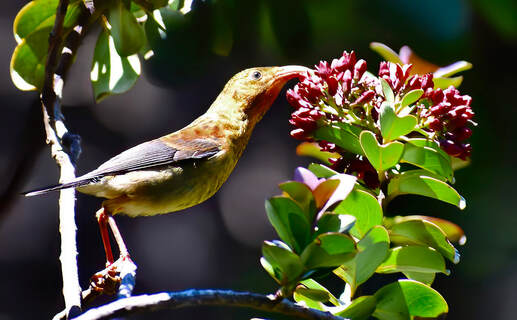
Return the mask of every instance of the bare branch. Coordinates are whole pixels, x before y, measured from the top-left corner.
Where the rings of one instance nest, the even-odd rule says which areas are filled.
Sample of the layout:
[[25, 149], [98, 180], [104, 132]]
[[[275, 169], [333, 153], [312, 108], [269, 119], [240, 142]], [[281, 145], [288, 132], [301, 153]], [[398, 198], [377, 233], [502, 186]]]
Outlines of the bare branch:
[[246, 292], [239, 292], [228, 290], [200, 290], [192, 289], [187, 291], [155, 293], [157, 294], [135, 296], [118, 300], [94, 309], [89, 310], [80, 316], [73, 319], [78, 320], [91, 320], [110, 319], [116, 317], [137, 313], [176, 309], [188, 307], [212, 306], [243, 307], [263, 311], [286, 315], [301, 319], [315, 319], [334, 320], [343, 319], [330, 313], [304, 307], [287, 300], [278, 300], [261, 294]]

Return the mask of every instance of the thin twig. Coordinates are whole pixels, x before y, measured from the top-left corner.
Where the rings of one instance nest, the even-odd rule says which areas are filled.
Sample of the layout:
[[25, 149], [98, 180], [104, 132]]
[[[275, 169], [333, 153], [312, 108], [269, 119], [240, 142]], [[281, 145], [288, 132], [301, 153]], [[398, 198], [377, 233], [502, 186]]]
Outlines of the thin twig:
[[168, 309], [169, 310], [188, 307], [213, 306], [243, 307], [263, 311], [290, 316], [300, 319], [317, 319], [334, 320], [343, 319], [330, 313], [304, 307], [287, 300], [277, 300], [261, 294], [246, 292], [239, 292], [228, 290], [200, 290], [192, 289], [190, 290], [175, 292], [166, 292], [149, 295], [141, 295], [118, 300], [94, 309], [89, 310], [73, 320], [91, 320], [110, 319], [114, 317], [122, 316], [142, 312], [148, 312]]

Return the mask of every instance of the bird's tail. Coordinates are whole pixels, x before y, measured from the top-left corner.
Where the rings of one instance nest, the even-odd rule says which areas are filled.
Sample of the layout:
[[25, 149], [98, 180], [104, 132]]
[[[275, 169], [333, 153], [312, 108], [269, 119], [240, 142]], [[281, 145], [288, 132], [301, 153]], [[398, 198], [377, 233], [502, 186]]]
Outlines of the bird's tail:
[[67, 183], [59, 184], [37, 189], [24, 192], [21, 193], [27, 197], [28, 197], [40, 195], [67, 188], [74, 188], [86, 185], [96, 181], [98, 179], [96, 178], [83, 178], [81, 177], [77, 179]]

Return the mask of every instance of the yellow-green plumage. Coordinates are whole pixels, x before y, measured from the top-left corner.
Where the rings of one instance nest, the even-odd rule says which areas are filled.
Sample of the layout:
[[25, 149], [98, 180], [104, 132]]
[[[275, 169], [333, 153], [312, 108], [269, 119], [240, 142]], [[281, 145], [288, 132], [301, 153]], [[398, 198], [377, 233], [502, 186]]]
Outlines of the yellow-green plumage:
[[109, 160], [97, 169], [69, 183], [29, 193], [28, 196], [68, 187], [76, 187], [78, 191], [107, 199], [102, 203], [107, 213], [112, 214], [122, 213], [132, 216], [153, 215], [177, 211], [201, 203], [213, 195], [227, 179], [245, 149], [254, 127], [269, 108], [285, 83], [290, 79], [305, 73], [308, 69], [299, 66], [249, 68], [235, 75], [226, 85], [208, 111], [183, 129], [132, 148]]

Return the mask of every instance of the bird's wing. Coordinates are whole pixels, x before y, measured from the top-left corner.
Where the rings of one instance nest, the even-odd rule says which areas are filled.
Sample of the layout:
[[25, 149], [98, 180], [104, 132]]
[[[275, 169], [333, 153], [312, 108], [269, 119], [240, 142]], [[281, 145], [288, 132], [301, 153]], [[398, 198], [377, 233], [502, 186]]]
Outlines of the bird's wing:
[[141, 144], [127, 150], [112, 158], [104, 163], [97, 169], [82, 177], [100, 177], [160, 166], [173, 164], [181, 161], [208, 158], [218, 153], [221, 149], [221, 145], [216, 139], [199, 138], [186, 140], [182, 139], [170, 139], [165, 142], [160, 139], [152, 140]]

